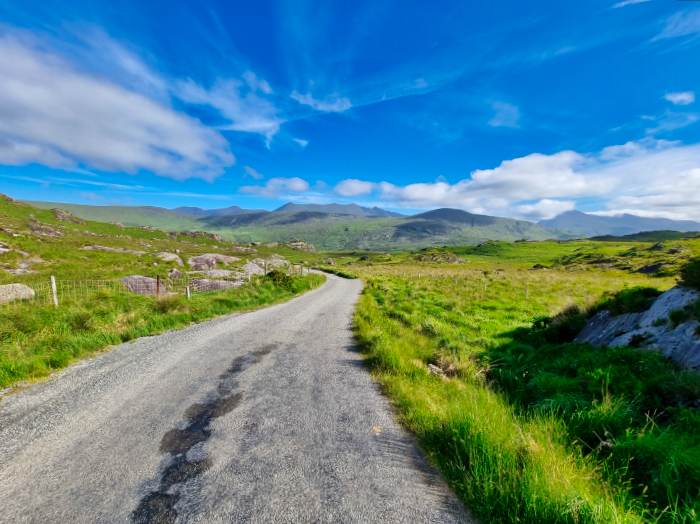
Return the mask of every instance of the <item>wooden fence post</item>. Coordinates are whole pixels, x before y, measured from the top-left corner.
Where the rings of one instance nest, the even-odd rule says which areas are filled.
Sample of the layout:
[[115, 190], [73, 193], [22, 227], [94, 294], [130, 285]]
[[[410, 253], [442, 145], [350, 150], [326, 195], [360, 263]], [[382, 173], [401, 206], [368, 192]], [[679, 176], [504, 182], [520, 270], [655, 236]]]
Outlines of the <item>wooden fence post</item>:
[[191, 297], [191, 293], [190, 286], [186, 286], [186, 298], [189, 300]]
[[161, 285], [160, 281], [160, 277], [158, 274], [156, 277], [156, 296], [158, 297], [160, 294], [160, 289]]
[[51, 274], [50, 279], [52, 294], [53, 303], [56, 308], [59, 305], [58, 300], [57, 287], [55, 277]]

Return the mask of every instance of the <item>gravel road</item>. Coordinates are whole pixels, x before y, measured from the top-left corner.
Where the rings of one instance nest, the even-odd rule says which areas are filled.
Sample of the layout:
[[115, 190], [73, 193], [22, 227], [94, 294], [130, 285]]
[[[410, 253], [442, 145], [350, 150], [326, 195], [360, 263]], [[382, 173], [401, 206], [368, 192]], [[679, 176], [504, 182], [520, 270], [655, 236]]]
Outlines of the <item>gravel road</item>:
[[465, 522], [471, 519], [437, 473], [429, 466], [410, 435], [395, 422], [389, 405], [371, 379], [354, 347], [349, 322], [362, 283], [329, 276], [326, 285], [289, 302], [249, 313], [232, 315], [157, 336], [143, 338], [68, 368], [49, 380], [0, 399], [0, 522], [411, 522]]

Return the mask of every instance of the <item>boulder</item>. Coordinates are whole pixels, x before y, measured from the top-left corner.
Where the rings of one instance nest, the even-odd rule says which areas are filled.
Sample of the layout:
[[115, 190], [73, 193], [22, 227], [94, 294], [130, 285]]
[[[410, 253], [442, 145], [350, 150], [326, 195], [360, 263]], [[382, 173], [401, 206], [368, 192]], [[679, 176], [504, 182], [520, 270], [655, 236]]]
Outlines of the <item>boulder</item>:
[[[138, 275], [132, 275], [121, 279], [121, 281], [130, 292], [142, 295], [156, 295], [157, 291], [157, 280], [154, 278]], [[161, 282], [161, 292], [164, 291], [164, 287]]]
[[661, 320], [667, 320], [672, 311], [684, 309], [700, 299], [700, 294], [696, 291], [683, 287], [678, 286], [670, 289], [658, 297], [654, 302], [649, 310], [645, 312], [640, 321], [640, 327], [650, 327]]
[[208, 277], [215, 278], [230, 278], [235, 276], [239, 274], [238, 272], [230, 270], [222, 269], [213, 269], [201, 272]]
[[238, 253], [248, 254], [252, 254], [257, 252], [257, 250], [251, 247], [239, 246], [233, 246], [232, 245], [231, 250]]
[[71, 213], [64, 210], [55, 207], [52, 211], [56, 219], [60, 221], [69, 222], [77, 224], [81, 224], [85, 222]]
[[62, 232], [48, 225], [35, 220], [30, 220], [29, 225], [30, 230], [36, 235], [49, 237], [56, 238], [64, 236]]
[[179, 279], [183, 276], [182, 272], [175, 268], [173, 268], [168, 271], [168, 277], [171, 279]]
[[200, 292], [216, 291], [221, 290], [239, 287], [243, 285], [243, 282], [238, 280], [224, 280], [202, 279], [191, 279], [191, 287], [193, 291]]
[[165, 262], [173, 262], [180, 266], [184, 265], [182, 260], [177, 254], [168, 252], [161, 252], [156, 254], [156, 257]]
[[669, 317], [673, 311], [686, 310], [700, 299], [698, 292], [682, 287], [674, 287], [658, 297], [647, 311], [639, 313], [632, 313], [614, 316], [607, 310], [601, 311], [592, 317], [576, 338], [575, 342], [588, 343], [595, 346], [623, 347], [627, 346], [638, 347], [659, 352], [683, 367], [700, 371], [700, 321], [692, 319], [675, 326], [671, 322]]
[[257, 275], [263, 275], [265, 272], [263, 267], [254, 261], [249, 261], [241, 268], [243, 276], [248, 279], [252, 276]]
[[201, 255], [190, 257], [188, 263], [193, 270], [202, 271], [213, 269], [219, 264], [227, 265], [240, 260], [238, 257], [231, 256], [215, 253], [207, 253]]
[[7, 245], [1, 242], [0, 243], [0, 254], [8, 253], [9, 252], [13, 250]]
[[26, 285], [18, 283], [11, 283], [13, 284], [0, 285], [0, 304], [8, 303], [20, 300], [25, 300], [32, 299], [37, 295], [33, 289]]

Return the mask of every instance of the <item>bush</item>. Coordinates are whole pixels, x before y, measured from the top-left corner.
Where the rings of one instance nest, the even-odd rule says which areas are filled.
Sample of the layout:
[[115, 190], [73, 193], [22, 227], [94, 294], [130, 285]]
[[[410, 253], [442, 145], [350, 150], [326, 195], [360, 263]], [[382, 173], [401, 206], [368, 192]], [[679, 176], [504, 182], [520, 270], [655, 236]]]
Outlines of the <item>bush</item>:
[[282, 271], [276, 269], [266, 274], [265, 278], [273, 283], [275, 286], [286, 289], [292, 289], [294, 281], [292, 277]]
[[646, 311], [661, 293], [660, 291], [654, 288], [646, 287], [632, 287], [621, 291], [611, 297], [604, 299], [594, 310], [608, 309], [614, 315], [618, 315], [628, 313], [636, 313]]
[[681, 284], [688, 287], [700, 290], [700, 258], [692, 258], [681, 270]]

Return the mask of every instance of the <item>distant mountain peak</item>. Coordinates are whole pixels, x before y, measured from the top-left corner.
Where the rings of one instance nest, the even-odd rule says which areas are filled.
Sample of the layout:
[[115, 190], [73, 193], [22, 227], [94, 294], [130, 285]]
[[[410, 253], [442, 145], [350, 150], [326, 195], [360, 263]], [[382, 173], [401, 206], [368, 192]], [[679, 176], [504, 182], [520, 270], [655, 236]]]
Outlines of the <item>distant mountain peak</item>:
[[358, 205], [353, 203], [347, 204], [329, 203], [331, 204], [305, 204], [289, 202], [274, 210], [273, 213], [309, 212], [351, 216], [362, 217], [392, 217], [403, 216], [398, 213], [394, 213], [375, 206], [371, 208]]
[[609, 235], [618, 236], [632, 235], [643, 232], [650, 231], [668, 230], [681, 232], [700, 231], [700, 223], [687, 220], [677, 220], [662, 218], [643, 217], [630, 214], [623, 214], [611, 216], [590, 214], [575, 210], [571, 210], [560, 214], [553, 218], [539, 221], [540, 225], [581, 237], [588, 237]]

